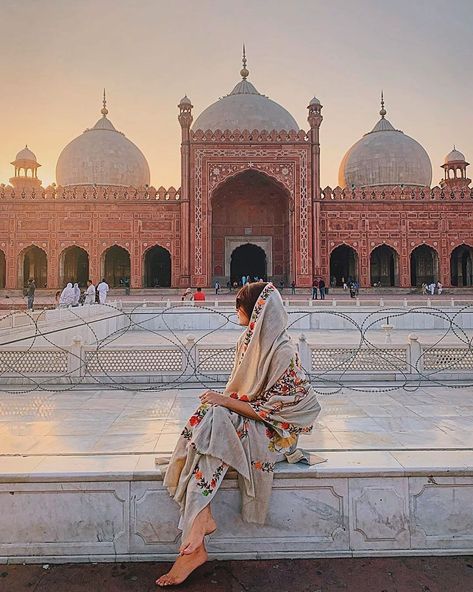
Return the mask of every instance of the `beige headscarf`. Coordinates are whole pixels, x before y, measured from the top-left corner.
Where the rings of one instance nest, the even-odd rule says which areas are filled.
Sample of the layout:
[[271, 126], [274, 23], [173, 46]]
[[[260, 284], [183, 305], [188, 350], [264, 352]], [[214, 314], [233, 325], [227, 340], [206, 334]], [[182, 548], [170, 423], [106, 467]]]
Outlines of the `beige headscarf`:
[[279, 292], [272, 283], [268, 283], [262, 291], [254, 307], [247, 330], [243, 332], [238, 341], [233, 369], [225, 389], [224, 394], [238, 393], [247, 395], [250, 401], [261, 397], [262, 393], [271, 388], [286, 370], [296, 353], [296, 349], [286, 329], [288, 318]]

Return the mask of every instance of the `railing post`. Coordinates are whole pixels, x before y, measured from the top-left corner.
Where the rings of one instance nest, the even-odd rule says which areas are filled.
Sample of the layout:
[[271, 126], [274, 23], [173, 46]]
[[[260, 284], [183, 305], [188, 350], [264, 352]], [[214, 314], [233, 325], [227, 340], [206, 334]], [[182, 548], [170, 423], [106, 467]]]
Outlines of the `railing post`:
[[423, 371], [423, 367], [422, 348], [417, 335], [415, 334], [409, 334], [408, 339], [408, 356], [409, 372], [415, 374]]
[[337, 306], [337, 302], [334, 298], [334, 300], [332, 300], [332, 306], [335, 307]]
[[197, 360], [197, 350], [195, 342], [195, 336], [191, 334], [187, 334], [186, 339], [185, 348], [182, 353], [183, 357], [183, 376], [186, 377], [193, 376], [196, 374]]
[[298, 346], [298, 350], [300, 359], [303, 367], [308, 373], [311, 372], [312, 365], [311, 360], [311, 351], [306, 339], [304, 332], [299, 335]]
[[78, 336], [74, 336], [68, 353], [68, 375], [71, 377], [80, 377], [83, 373], [83, 367], [82, 346], [82, 339]]
[[356, 306], [358, 306], [359, 308], [360, 304], [360, 300], [357, 296], [356, 299]]

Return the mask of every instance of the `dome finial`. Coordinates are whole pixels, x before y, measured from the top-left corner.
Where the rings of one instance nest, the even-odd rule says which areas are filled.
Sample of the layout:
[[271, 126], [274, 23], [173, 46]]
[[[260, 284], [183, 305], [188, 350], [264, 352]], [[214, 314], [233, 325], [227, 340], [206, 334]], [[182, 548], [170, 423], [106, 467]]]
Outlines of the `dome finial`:
[[106, 94], [105, 89], [104, 87], [103, 96], [103, 107], [101, 110], [103, 117], [106, 117], [108, 113], [108, 110], [106, 106]]
[[381, 92], [381, 109], [379, 113], [384, 120], [384, 118], [387, 112], [385, 109], [384, 102], [384, 98], [383, 89]]
[[246, 80], [249, 75], [249, 71], [246, 66], [247, 66], [246, 51], [245, 44], [243, 44], [243, 52], [242, 63], [243, 67], [240, 72], [241, 77], [242, 75], [243, 80]]

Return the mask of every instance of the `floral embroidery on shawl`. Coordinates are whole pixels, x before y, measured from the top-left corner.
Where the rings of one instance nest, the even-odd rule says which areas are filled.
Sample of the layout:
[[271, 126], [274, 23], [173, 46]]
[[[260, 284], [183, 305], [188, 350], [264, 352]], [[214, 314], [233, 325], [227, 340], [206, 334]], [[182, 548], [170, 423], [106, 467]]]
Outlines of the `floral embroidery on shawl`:
[[197, 485], [201, 490], [202, 495], [206, 496], [211, 495], [216, 488], [223, 473], [227, 465], [222, 462], [216, 469], [211, 478], [210, 481], [206, 481], [204, 475], [197, 464], [193, 472], [194, 477], [197, 481]]
[[264, 472], [273, 473], [274, 471], [275, 463], [274, 463], [267, 461], [251, 461], [251, 465], [255, 468], [253, 469], [259, 470]]

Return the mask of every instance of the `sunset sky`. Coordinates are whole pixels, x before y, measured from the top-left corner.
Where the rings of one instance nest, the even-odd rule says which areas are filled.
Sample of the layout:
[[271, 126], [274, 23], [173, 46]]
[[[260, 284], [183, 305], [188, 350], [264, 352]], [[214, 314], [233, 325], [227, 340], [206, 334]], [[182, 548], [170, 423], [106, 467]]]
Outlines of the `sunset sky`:
[[13, 175], [12, 159], [26, 143], [36, 154], [42, 166], [38, 175], [46, 185], [55, 180], [55, 165], [61, 149], [100, 117], [102, 88], [107, 88], [109, 117], [116, 127], [140, 147], [150, 164], [152, 185], [180, 186], [180, 129], [177, 119], [177, 103], [187, 93], [194, 106], [194, 118], [217, 98], [230, 92], [240, 78], [242, 42], [246, 43], [250, 80], [258, 90], [287, 108], [303, 129], [307, 129], [307, 104], [315, 93], [324, 106], [321, 133], [322, 186], [337, 184], [339, 162], [346, 150], [379, 120], [379, 94], [383, 88], [390, 123], [422, 143], [433, 162], [433, 185], [438, 183], [442, 172], [439, 166], [454, 144], [473, 162], [473, 85], [472, 66], [473, 44], [473, 13], [471, 0], [296, 0], [288, 1], [268, 0], [179, 0], [1, 0], [0, 71], [2, 87], [0, 98], [0, 183]]

